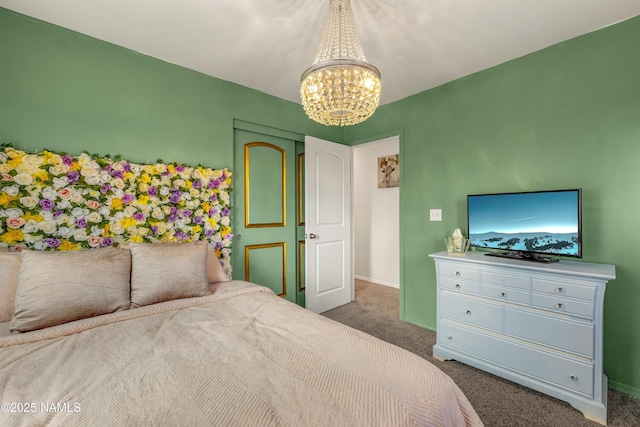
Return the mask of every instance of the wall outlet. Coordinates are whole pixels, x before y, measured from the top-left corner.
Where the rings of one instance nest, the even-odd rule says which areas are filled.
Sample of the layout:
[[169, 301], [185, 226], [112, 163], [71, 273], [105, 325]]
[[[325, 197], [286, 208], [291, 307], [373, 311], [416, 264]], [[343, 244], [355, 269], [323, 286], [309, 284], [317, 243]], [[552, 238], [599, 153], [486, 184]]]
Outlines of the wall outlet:
[[442, 210], [440, 209], [430, 209], [429, 213], [429, 217], [430, 221], [442, 221]]

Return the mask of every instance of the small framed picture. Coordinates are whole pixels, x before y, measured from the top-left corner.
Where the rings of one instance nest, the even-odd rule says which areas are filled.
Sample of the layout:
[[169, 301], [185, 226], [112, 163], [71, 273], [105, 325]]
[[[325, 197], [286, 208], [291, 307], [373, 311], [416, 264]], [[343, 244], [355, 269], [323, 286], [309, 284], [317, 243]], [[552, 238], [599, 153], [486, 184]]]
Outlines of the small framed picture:
[[384, 188], [399, 187], [399, 155], [395, 154], [378, 158], [378, 188]]

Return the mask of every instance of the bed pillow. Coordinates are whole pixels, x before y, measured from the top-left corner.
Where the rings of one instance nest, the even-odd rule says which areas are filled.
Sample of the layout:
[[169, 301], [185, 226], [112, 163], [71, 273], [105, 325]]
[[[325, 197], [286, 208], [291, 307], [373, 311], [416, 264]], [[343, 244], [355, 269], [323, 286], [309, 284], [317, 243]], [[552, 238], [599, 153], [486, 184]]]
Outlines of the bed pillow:
[[207, 255], [207, 279], [209, 283], [216, 283], [226, 281], [230, 281], [224, 270], [212, 247], [208, 244]]
[[128, 309], [130, 305], [130, 281], [131, 258], [129, 251], [115, 248], [102, 248], [77, 251], [23, 251], [19, 280], [15, 300], [15, 313], [11, 321], [11, 333], [25, 332], [57, 325], [76, 320]]
[[21, 254], [18, 252], [0, 252], [0, 322], [7, 322], [11, 320], [14, 313], [15, 293], [18, 285], [21, 261]]
[[132, 256], [131, 291], [131, 309], [169, 300], [209, 295], [207, 276], [207, 250], [208, 244], [205, 240], [191, 243], [131, 243], [130, 248]]

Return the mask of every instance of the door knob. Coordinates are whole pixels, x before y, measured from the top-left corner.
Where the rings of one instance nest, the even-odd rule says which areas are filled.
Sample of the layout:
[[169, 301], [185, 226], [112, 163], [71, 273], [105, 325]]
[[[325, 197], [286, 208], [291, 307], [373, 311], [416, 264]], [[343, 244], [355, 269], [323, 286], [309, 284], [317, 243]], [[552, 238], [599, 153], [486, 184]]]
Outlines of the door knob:
[[317, 236], [313, 233], [310, 233], [308, 236], [309, 239], [316, 239]]

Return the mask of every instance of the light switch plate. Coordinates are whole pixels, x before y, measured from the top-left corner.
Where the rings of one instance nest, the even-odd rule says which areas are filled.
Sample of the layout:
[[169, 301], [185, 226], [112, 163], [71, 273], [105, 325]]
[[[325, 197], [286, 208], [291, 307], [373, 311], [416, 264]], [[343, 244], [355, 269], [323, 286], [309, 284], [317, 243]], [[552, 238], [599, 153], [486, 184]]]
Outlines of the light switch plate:
[[440, 209], [430, 209], [429, 215], [430, 221], [442, 221], [442, 210]]

